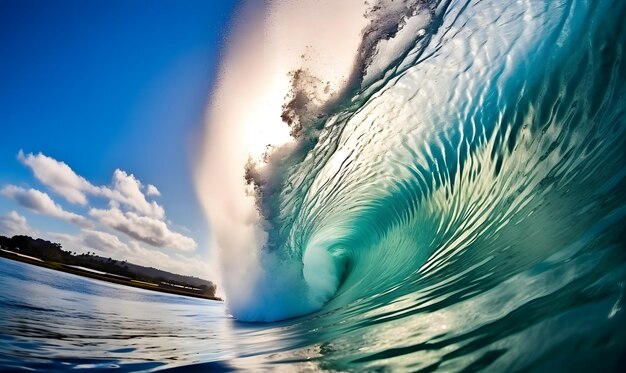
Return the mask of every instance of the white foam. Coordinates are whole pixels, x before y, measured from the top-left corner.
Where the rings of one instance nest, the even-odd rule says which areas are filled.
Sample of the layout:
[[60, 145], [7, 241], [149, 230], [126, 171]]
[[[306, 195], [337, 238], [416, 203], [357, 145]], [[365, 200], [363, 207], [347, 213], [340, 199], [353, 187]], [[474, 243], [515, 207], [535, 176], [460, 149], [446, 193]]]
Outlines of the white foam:
[[[296, 255], [295, 262], [282, 253], [268, 253], [264, 248], [269, 237], [264, 228], [269, 225], [259, 211], [256, 188], [244, 182], [246, 165], [252, 160], [254, 165], [263, 161], [268, 144], [285, 152], [297, 148], [288, 144], [295, 141], [290, 135], [290, 128], [281, 119], [284, 104], [293, 88], [290, 73], [302, 69], [329, 87], [323, 100], [332, 96], [327, 92], [340, 92], [354, 83], [355, 72], [363, 67], [361, 58], [372, 53], [364, 50], [365, 37], [361, 30], [378, 28], [374, 20], [365, 17], [366, 4], [361, 0], [331, 1], [333, 0], [274, 1], [265, 7], [255, 2], [245, 3], [237, 15], [208, 112], [205, 131], [202, 135], [195, 175], [198, 195], [210, 222], [214, 248], [221, 266], [221, 280], [218, 285], [223, 289], [230, 312], [239, 319], [253, 321], [271, 321], [310, 312], [319, 307], [337, 290], [341, 261], [336, 260], [322, 246], [313, 244], [300, 260]], [[274, 166], [255, 169], [266, 185], [276, 185], [269, 178], [275, 177]], [[407, 43], [383, 45], [396, 51]], [[367, 42], [369, 48], [377, 47], [370, 32]], [[388, 11], [380, 22], [393, 22]], [[405, 4], [396, 11], [403, 17], [407, 9]], [[282, 155], [271, 159], [284, 159]], [[383, 69], [379, 63], [375, 69]]]

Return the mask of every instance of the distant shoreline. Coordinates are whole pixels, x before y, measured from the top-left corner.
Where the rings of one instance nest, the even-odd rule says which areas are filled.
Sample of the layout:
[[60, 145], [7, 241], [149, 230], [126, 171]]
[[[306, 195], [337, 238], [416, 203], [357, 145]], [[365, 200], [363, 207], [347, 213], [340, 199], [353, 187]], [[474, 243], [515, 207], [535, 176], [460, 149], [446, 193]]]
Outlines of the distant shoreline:
[[164, 287], [159, 284], [155, 284], [151, 283], [118, 277], [113, 277], [114, 275], [89, 271], [59, 263], [43, 261], [37, 258], [21, 255], [4, 250], [0, 250], [0, 257], [24, 263], [54, 270], [111, 283], [152, 291], [177, 295], [217, 301], [222, 301], [222, 299], [217, 297], [213, 297], [198, 293], [170, 287]]

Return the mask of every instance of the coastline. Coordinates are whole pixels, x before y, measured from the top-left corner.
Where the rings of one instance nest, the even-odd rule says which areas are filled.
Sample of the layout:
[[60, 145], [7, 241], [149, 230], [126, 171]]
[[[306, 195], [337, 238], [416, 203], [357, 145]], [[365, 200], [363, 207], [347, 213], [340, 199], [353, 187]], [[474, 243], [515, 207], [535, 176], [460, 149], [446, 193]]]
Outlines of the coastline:
[[28, 264], [46, 268], [79, 276], [122, 285], [152, 291], [197, 298], [218, 301], [224, 301], [220, 298], [216, 297], [212, 297], [199, 293], [162, 285], [118, 277], [112, 277], [115, 275], [102, 274], [70, 266], [60, 263], [44, 261], [36, 258], [31, 258], [23, 255], [19, 255], [5, 250], [0, 250], [0, 257]]

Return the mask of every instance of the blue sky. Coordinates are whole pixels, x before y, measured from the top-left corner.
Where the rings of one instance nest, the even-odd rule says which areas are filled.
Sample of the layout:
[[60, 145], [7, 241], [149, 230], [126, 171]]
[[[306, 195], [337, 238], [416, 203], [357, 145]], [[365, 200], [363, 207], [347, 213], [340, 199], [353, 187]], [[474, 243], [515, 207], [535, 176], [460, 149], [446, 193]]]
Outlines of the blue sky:
[[[58, 1], [10, 0], [0, 2], [0, 214], [0, 234], [26, 233], [61, 242], [67, 248], [78, 251], [95, 251], [99, 254], [198, 275], [204, 274], [204, 263], [208, 255], [208, 225], [197, 200], [192, 181], [194, 138], [200, 131], [229, 21], [235, 9], [235, 2], [194, 0], [174, 1], [62, 0]], [[155, 237], [142, 230], [151, 223], [158, 232]]]

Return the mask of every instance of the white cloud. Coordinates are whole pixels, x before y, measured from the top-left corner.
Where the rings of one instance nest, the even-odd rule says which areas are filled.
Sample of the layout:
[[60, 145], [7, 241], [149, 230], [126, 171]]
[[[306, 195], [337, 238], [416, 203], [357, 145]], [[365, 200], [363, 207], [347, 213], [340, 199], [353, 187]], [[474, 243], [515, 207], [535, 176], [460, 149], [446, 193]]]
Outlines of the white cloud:
[[[91, 195], [107, 198], [139, 213], [160, 219], [164, 218], [164, 209], [156, 202], [147, 200], [145, 195], [142, 191], [143, 185], [133, 174], [129, 174], [117, 168], [113, 174], [111, 187], [105, 186], [95, 186], [81, 176], [75, 173], [66, 163], [58, 161], [41, 153], [35, 155], [31, 153], [27, 154], [20, 150], [17, 156], [18, 160], [33, 171], [35, 178], [71, 203], [86, 205], [88, 201], [86, 196]], [[161, 194], [154, 185], [148, 183], [146, 192], [147, 196], [157, 196]]]
[[16, 235], [26, 235], [32, 233], [32, 228], [28, 224], [26, 218], [15, 211], [11, 211], [5, 215], [0, 217], [0, 234], [10, 237]]
[[35, 178], [45, 185], [49, 187], [56, 193], [65, 198], [68, 202], [86, 205], [87, 201], [86, 193], [95, 193], [99, 190], [84, 178], [76, 174], [66, 163], [58, 161], [41, 153], [34, 155], [30, 153], [26, 155], [20, 150], [17, 157], [20, 162], [28, 167], [33, 171]]
[[211, 269], [207, 261], [197, 257], [191, 258], [179, 256], [171, 256], [157, 250], [146, 248], [136, 241], [122, 242], [116, 235], [96, 230], [82, 229], [80, 233], [75, 235], [60, 233], [48, 233], [46, 239], [61, 243], [64, 249], [81, 253], [88, 252], [94, 252], [97, 256], [110, 257], [117, 260], [126, 260], [131, 263], [144, 266], [152, 267], [180, 274], [198, 276], [202, 278], [214, 280], [215, 274]]
[[141, 216], [133, 212], [124, 212], [115, 206], [110, 209], [91, 209], [89, 213], [92, 217], [96, 218], [99, 222], [108, 227], [124, 233], [131, 237], [149, 244], [156, 247], [165, 247], [177, 249], [183, 251], [193, 251], [197, 246], [196, 242], [191, 238], [170, 230], [165, 222], [148, 216]]
[[157, 187], [151, 184], [148, 184], [146, 188], [146, 195], [151, 196], [160, 196], [161, 194]]
[[[173, 224], [165, 218], [164, 208], [150, 198], [162, 195], [157, 187], [151, 184], [142, 184], [135, 176], [120, 169], [115, 170], [110, 184], [101, 186], [95, 185], [72, 170], [66, 163], [58, 161], [41, 153], [35, 154], [20, 151], [17, 156], [19, 161], [32, 170], [36, 179], [70, 203], [78, 204], [89, 208], [89, 214], [95, 221], [86, 216], [67, 211], [46, 193], [38, 190], [9, 185], [0, 190], [0, 194], [15, 200], [20, 205], [37, 213], [53, 216], [80, 225], [83, 229], [77, 234], [55, 233], [45, 233], [48, 238], [61, 243], [65, 248], [80, 252], [93, 251], [103, 255], [127, 260], [134, 263], [182, 273], [206, 274], [208, 264], [196, 257], [192, 259], [174, 253], [186, 254], [195, 250], [197, 246], [195, 240], [170, 228]], [[0, 228], [11, 232], [20, 230], [27, 225], [25, 219], [15, 212], [0, 219]], [[104, 209], [95, 208], [88, 202], [91, 197], [106, 199], [109, 207]], [[175, 252], [165, 252], [151, 247], [178, 250]], [[125, 236], [116, 235], [114, 231], [121, 232], [130, 238], [127, 243]], [[108, 228], [102, 231], [95, 227]]]
[[215, 282], [216, 280], [216, 272], [212, 270], [206, 259], [197, 256], [191, 258], [178, 255], [170, 255], [154, 250], [147, 249], [135, 241], [131, 241], [127, 246], [130, 251], [130, 253], [124, 257], [131, 263], [160, 269], [174, 273], [188, 275], [192, 275]]
[[50, 232], [45, 234], [46, 238], [52, 241], [61, 243], [64, 249], [77, 252], [78, 253], [95, 252], [99, 255], [104, 256], [116, 255], [123, 258], [130, 253], [129, 247], [116, 236], [105, 232], [89, 229], [83, 229], [77, 234], [73, 234]]
[[92, 226], [92, 223], [83, 216], [67, 211], [53, 201], [48, 194], [32, 188], [28, 189], [23, 188], [13, 185], [9, 185], [0, 190], [0, 193], [6, 197], [13, 199], [22, 206], [37, 213], [56, 217], [75, 224], [85, 227]]
[[84, 246], [99, 251], [109, 253], [117, 253], [121, 255], [125, 255], [130, 253], [128, 246], [124, 243], [115, 235], [95, 230], [82, 229], [81, 240]]
[[113, 188], [102, 188], [99, 194], [108, 198], [111, 200], [142, 214], [160, 219], [165, 215], [164, 210], [160, 205], [153, 201], [149, 202], [141, 190], [142, 186], [141, 182], [131, 174], [130, 175], [120, 169], [116, 169], [113, 175]]

